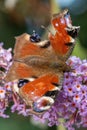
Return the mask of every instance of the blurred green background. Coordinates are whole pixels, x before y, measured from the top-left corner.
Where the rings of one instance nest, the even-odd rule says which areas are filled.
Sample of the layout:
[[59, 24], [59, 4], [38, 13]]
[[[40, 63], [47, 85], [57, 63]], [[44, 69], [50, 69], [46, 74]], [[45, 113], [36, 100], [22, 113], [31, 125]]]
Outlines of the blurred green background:
[[[7, 48], [14, 47], [15, 41], [14, 37], [19, 35], [25, 32], [32, 34], [32, 31], [35, 30], [43, 37], [46, 35], [45, 30], [41, 28], [41, 25], [44, 25], [46, 27], [50, 26], [50, 20], [53, 13], [56, 13], [60, 11], [61, 9], [68, 8], [70, 11], [73, 23], [73, 25], [77, 25], [81, 26], [81, 27], [76, 46], [73, 52], [73, 55], [79, 56], [82, 60], [83, 59], [87, 58], [87, 1], [85, 0], [84, 1], [80, 0], [0, 0], [0, 42], [4, 42], [4, 47]], [[44, 125], [37, 122], [32, 121], [32, 119], [28, 117], [24, 117], [21, 115], [17, 115], [17, 113], [12, 114], [8, 111], [11, 111], [9, 110], [6, 112], [11, 115], [9, 119], [4, 119], [0, 118], [0, 130], [64, 130], [66, 129], [60, 126], [61, 127], [52, 126], [54, 127], [48, 127], [45, 123]], [[81, 127], [79, 130], [83, 130]]]

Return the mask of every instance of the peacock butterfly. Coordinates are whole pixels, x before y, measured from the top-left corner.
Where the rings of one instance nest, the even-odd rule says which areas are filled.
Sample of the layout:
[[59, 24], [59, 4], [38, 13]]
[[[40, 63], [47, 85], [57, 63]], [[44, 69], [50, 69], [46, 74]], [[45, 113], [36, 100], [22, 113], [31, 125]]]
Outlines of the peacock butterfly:
[[54, 35], [50, 32], [48, 35], [48, 40], [46, 40], [42, 41], [39, 35], [34, 31], [32, 35], [25, 33], [20, 36], [16, 37], [16, 43], [14, 49], [14, 54], [12, 66], [10, 68], [5, 78], [6, 82], [15, 82], [17, 83], [12, 86], [13, 92], [14, 92], [18, 94], [23, 100], [28, 107], [32, 108], [31, 112], [34, 112], [39, 114], [44, 112], [50, 108], [53, 104], [55, 100], [56, 96], [62, 87], [63, 76], [65, 71], [71, 71], [71, 68], [66, 63], [67, 60], [71, 54], [75, 45], [75, 38], [76, 38], [80, 28], [79, 26], [72, 26], [72, 22], [68, 11], [67, 9], [63, 11], [62, 11], [58, 14], [54, 14], [52, 19], [51, 21], [53, 26], [55, 30], [55, 34]]

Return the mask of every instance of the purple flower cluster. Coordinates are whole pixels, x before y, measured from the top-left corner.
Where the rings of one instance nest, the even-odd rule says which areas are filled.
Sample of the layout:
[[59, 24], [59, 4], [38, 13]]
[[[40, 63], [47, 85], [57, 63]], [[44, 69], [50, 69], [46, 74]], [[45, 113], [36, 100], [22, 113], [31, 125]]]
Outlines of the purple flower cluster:
[[[62, 118], [66, 121], [62, 124], [69, 129], [67, 130], [73, 130], [73, 126], [81, 127], [79, 126], [87, 127], [87, 60], [79, 60], [81, 59], [74, 56], [73, 56], [68, 59], [67, 64], [72, 67], [72, 72], [68, 72], [64, 73], [64, 77], [63, 86], [62, 90], [60, 91], [57, 97], [53, 106], [46, 112], [42, 115], [37, 115], [39, 116], [33, 115], [32, 114], [33, 118], [37, 121], [38, 120], [44, 123], [45, 122], [47, 121], [49, 126], [57, 125], [61, 124], [60, 119]], [[11, 49], [6, 50], [6, 49], [3, 48], [3, 44], [1, 42], [0, 47], [0, 117], [1, 117], [5, 118], [10, 117], [4, 113], [8, 106], [9, 108], [9, 104], [13, 104], [11, 106], [11, 112], [13, 112], [17, 111], [19, 115], [20, 114], [21, 114], [25, 116], [29, 116], [29, 110], [24, 103], [19, 97], [17, 94], [13, 93], [11, 88], [12, 84], [13, 83], [5, 84], [4, 82], [4, 78], [8, 69], [12, 62], [11, 61], [12, 57], [11, 53]]]
[[81, 127], [79, 126], [87, 127], [87, 60], [82, 60], [81, 62], [80, 58], [78, 58], [74, 56], [73, 56], [68, 59], [67, 64], [70, 65], [73, 70], [72, 72], [66, 72], [64, 75], [63, 88], [58, 95], [54, 104], [43, 116], [39, 116], [38, 119], [34, 114], [34, 119], [38, 120], [36, 119], [43, 121], [41, 122], [45, 122], [42, 120], [46, 120], [48, 121], [48, 125], [51, 126], [60, 124], [63, 122], [60, 122], [60, 118], [63, 118], [65, 121], [65, 123], [63, 123], [64, 126], [68, 128], [68, 130], [72, 130], [74, 129], [73, 126]]

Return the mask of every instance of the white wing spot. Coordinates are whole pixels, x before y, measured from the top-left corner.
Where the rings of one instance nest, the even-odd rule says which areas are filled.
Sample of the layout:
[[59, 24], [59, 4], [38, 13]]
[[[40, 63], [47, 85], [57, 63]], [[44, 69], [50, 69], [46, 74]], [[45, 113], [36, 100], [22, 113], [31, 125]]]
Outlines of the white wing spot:
[[55, 26], [58, 27], [58, 23], [55, 23]]
[[35, 80], [35, 78], [30, 77], [32, 78], [26, 78], [31, 82]]

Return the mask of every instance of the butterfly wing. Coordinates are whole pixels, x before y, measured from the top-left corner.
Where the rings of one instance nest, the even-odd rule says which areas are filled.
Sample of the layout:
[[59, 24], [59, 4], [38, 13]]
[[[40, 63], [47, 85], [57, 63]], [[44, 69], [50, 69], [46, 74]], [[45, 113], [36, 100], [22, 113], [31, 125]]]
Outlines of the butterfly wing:
[[49, 37], [49, 39], [53, 48], [58, 56], [58, 58], [60, 58], [64, 60], [67, 60], [69, 56], [70, 56], [75, 45], [75, 39], [79, 31], [80, 27], [72, 26], [72, 23], [69, 12], [67, 11], [69, 10], [65, 10], [61, 12], [61, 13], [53, 15], [52, 23], [56, 31], [55, 35], [52, 35], [50, 32]]
[[[16, 41], [14, 49], [14, 59], [18, 59], [26, 57], [30, 55], [41, 55], [41, 47], [40, 49], [39, 45], [38, 46], [36, 42], [32, 42], [30, 39], [31, 36], [29, 34], [25, 33], [21, 35], [17, 37], [16, 36]], [[41, 44], [45, 44], [49, 41], [46, 40], [44, 41], [42, 43], [42, 41], [38, 43]]]
[[58, 75], [51, 73], [49, 73], [42, 76], [38, 77], [31, 77], [26, 79], [22, 79], [18, 80], [17, 85], [15, 83], [13, 87], [15, 93], [16, 91], [24, 101], [26, 104], [27, 105], [31, 108], [32, 108], [31, 111], [41, 113], [49, 109], [54, 102], [55, 98], [58, 93], [58, 90], [59, 92], [61, 88], [60, 83], [61, 81], [60, 80], [61, 74], [56, 74]]

